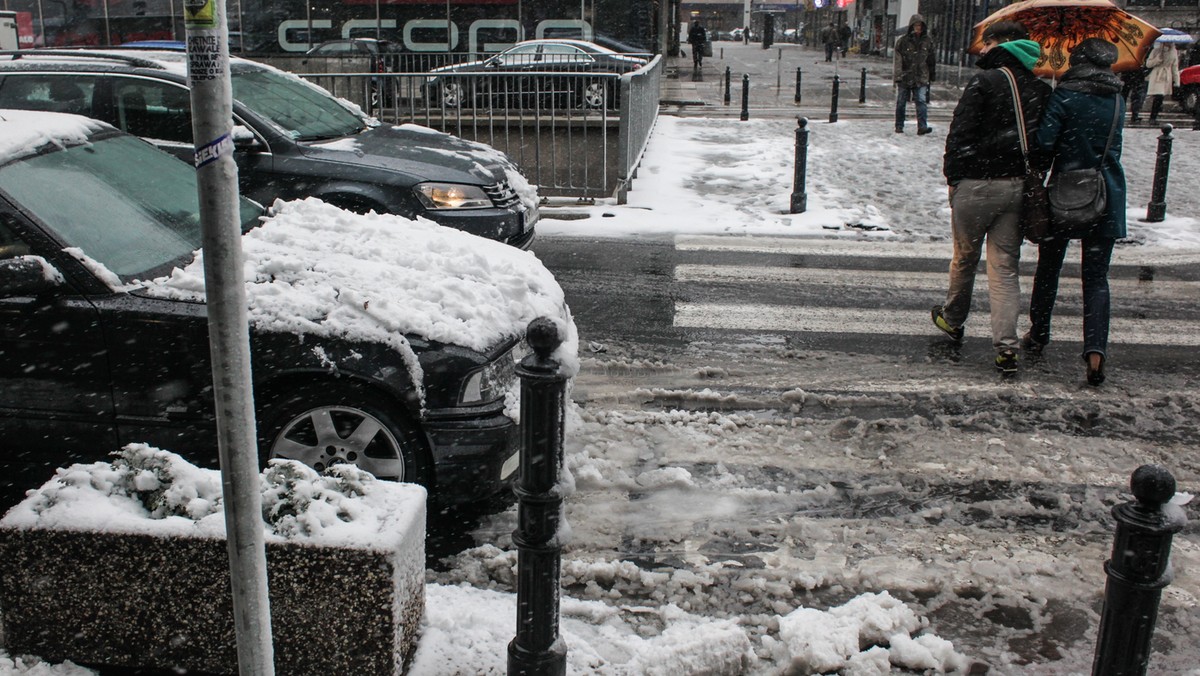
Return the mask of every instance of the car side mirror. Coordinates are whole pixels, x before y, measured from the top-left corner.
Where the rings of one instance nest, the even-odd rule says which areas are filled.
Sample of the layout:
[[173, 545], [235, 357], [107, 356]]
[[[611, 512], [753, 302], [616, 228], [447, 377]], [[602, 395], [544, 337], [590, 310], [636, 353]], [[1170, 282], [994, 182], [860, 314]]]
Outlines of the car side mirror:
[[28, 255], [0, 260], [0, 296], [5, 297], [34, 296], [50, 291], [63, 283], [64, 279], [60, 272], [43, 257]]
[[233, 125], [231, 134], [235, 150], [250, 152], [257, 152], [263, 149], [263, 145], [255, 134], [248, 128], [242, 125]]

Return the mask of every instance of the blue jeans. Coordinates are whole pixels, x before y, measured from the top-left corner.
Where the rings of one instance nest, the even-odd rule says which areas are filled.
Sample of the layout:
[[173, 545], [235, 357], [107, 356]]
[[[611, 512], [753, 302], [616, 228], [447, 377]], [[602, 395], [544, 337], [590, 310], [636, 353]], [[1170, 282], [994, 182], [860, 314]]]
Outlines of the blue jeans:
[[[1084, 310], [1083, 327], [1083, 354], [1093, 353], [1106, 354], [1110, 322], [1110, 299], [1108, 272], [1115, 239], [1102, 237], [1089, 237], [1082, 240], [1081, 272]], [[1059, 286], [1059, 278], [1069, 240], [1053, 240], [1039, 245], [1039, 255], [1030, 302], [1031, 339], [1043, 344], [1049, 342], [1051, 317]]]
[[915, 101], [918, 129], [924, 129], [928, 127], [927, 120], [927, 115], [929, 95], [929, 85], [908, 88], [898, 85], [895, 119], [895, 127], [899, 130], [903, 129], [906, 118], [906, 110], [910, 98]]

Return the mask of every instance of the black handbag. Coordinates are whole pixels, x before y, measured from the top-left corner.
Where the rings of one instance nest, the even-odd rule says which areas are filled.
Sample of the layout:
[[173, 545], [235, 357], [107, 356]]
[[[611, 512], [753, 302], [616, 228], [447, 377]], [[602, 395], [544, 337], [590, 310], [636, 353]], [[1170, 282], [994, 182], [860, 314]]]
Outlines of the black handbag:
[[1119, 120], [1119, 102], [1114, 100], [1114, 118], [1099, 165], [1095, 167], [1064, 171], [1054, 171], [1051, 175], [1048, 188], [1053, 233], [1055, 238], [1066, 239], [1080, 239], [1089, 235], [1106, 212], [1107, 204], [1106, 186], [1101, 168], [1107, 157]]
[[1020, 227], [1023, 236], [1031, 242], [1038, 243], [1051, 238], [1051, 213], [1045, 173], [1032, 167], [1029, 160], [1028, 141], [1023, 110], [1015, 78], [1008, 68], [1001, 68], [1009, 83], [1013, 98], [1025, 171], [1020, 218]]

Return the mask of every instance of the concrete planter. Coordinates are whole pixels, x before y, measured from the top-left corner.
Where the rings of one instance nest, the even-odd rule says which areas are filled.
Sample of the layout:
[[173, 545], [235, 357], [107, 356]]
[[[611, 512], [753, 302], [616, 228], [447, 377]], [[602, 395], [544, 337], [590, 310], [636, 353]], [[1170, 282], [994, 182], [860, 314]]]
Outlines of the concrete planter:
[[[11, 654], [36, 654], [48, 660], [133, 667], [178, 668], [216, 673], [238, 673], [225, 537], [179, 536], [178, 520], [163, 533], [78, 530], [59, 518], [54, 525], [14, 524], [8, 516], [0, 525], [0, 599], [6, 650]], [[375, 532], [364, 533], [364, 542], [317, 543], [267, 536], [267, 556], [276, 673], [292, 676], [343, 674], [400, 674], [416, 648], [417, 633], [424, 610], [425, 493], [420, 487], [376, 481], [367, 497], [390, 511]]]

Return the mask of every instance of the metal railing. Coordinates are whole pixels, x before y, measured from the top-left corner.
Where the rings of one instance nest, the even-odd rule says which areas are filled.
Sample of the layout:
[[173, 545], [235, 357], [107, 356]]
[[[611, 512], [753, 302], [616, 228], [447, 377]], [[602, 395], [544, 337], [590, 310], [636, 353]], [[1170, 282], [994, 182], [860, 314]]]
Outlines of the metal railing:
[[625, 76], [613, 73], [556, 71], [399, 73], [395, 72], [342, 73], [320, 72], [297, 73], [302, 77], [355, 104], [386, 124], [414, 123], [492, 146], [506, 153], [543, 196], [592, 197], [623, 196], [657, 117], [662, 57]]

